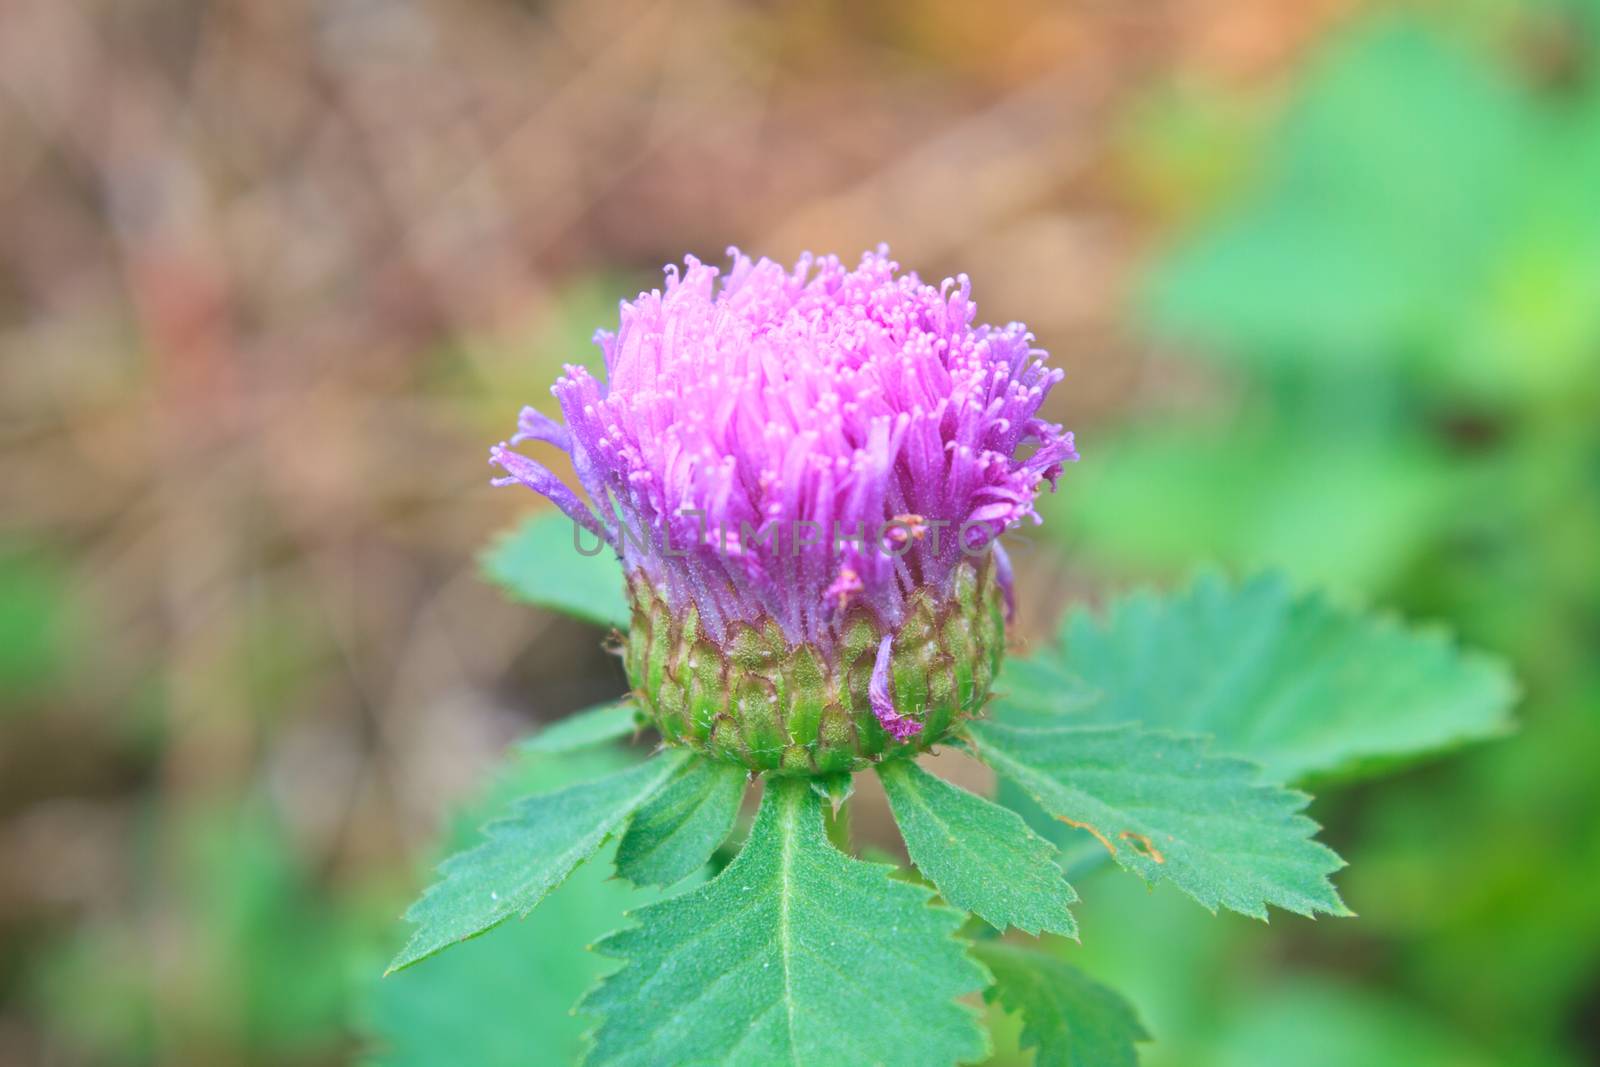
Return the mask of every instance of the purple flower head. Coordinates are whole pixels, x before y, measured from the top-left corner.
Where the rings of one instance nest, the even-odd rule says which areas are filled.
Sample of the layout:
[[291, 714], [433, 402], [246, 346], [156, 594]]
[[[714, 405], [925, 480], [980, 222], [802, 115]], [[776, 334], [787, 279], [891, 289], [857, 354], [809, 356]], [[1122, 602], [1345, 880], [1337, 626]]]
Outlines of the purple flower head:
[[[571, 364], [553, 388], [566, 426], [525, 408], [516, 437], [490, 452], [507, 477], [536, 489], [618, 552], [630, 577], [642, 576], [671, 606], [696, 608], [705, 630], [718, 639], [734, 624], [774, 620], [790, 643], [832, 648], [845, 612], [865, 608], [886, 635], [896, 631], [914, 591], [945, 591], [960, 564], [989, 548], [1009, 525], [1038, 518], [1033, 503], [1041, 481], [1054, 483], [1064, 462], [1076, 459], [1072, 434], [1038, 416], [1039, 407], [1062, 373], [1048, 367], [1023, 325], [973, 325], [976, 311], [965, 274], [935, 287], [900, 269], [882, 246], [849, 270], [835, 257], [802, 256], [793, 269], [733, 252], [727, 275], [688, 256], [683, 272], [669, 265], [664, 287], [622, 304], [619, 329], [595, 334], [606, 364], [604, 381]], [[570, 453], [588, 502], [510, 446], [524, 439], [544, 440]], [[1003, 581], [1010, 568], [996, 559]]]

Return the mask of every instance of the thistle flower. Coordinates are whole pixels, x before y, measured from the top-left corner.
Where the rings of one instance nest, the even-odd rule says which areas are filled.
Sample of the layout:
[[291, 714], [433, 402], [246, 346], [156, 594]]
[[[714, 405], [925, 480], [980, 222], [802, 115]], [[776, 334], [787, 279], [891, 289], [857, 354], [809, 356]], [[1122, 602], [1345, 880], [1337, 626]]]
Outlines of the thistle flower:
[[[515, 437], [490, 451], [504, 484], [521, 483], [540, 492], [619, 555], [627, 577], [633, 619], [624, 656], [635, 693], [666, 738], [762, 770], [816, 774], [853, 769], [891, 752], [927, 747], [981, 709], [1001, 657], [1013, 593], [1000, 533], [1023, 520], [1037, 522], [1034, 495], [1076, 457], [1071, 434], [1037, 416], [1046, 394], [1059, 379], [1022, 325], [978, 326], [965, 274], [933, 288], [900, 269], [882, 246], [849, 270], [835, 257], [803, 256], [792, 269], [733, 251], [727, 276], [693, 258], [665, 270], [665, 286], [622, 304], [619, 329], [595, 334], [604, 355], [605, 380], [570, 364], [553, 389], [566, 425], [524, 408]], [[524, 440], [543, 440], [569, 453], [587, 501], [513, 446]]]

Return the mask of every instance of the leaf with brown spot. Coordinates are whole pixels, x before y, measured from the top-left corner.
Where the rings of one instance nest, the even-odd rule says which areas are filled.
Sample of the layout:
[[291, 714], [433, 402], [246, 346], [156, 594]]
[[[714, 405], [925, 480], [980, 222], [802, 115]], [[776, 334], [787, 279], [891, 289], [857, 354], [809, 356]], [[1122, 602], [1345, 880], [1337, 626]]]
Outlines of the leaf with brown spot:
[[1328, 878], [1344, 861], [1313, 839], [1318, 826], [1301, 813], [1309, 799], [1305, 794], [1261, 783], [1259, 768], [1245, 761], [1208, 754], [1206, 740], [1123, 726], [1054, 726], [1032, 729], [985, 721], [971, 726], [982, 757], [1056, 818], [1094, 833], [1119, 865], [1155, 884], [1168, 880], [1214, 912], [1219, 906], [1264, 920], [1269, 903], [1301, 914], [1350, 915]]

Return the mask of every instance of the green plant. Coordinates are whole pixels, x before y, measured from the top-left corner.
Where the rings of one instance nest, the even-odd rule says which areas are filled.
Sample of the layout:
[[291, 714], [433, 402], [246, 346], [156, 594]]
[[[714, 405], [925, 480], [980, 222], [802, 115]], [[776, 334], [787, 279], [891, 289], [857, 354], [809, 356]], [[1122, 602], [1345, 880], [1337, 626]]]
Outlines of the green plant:
[[[1168, 882], [1212, 911], [1222, 908], [1265, 919], [1269, 904], [1306, 915], [1348, 913], [1327, 877], [1342, 864], [1314, 835], [1295, 781], [1361, 777], [1505, 728], [1514, 689], [1502, 667], [1432, 634], [1294, 593], [1276, 577], [1236, 583], [1209, 574], [1173, 597], [1137, 592], [1100, 615], [1073, 612], [1057, 644], [1005, 665], [987, 716], [967, 723], [949, 742], [989, 762], [1025, 814], [1046, 813], [1080, 857], [1098, 855], [1154, 884]], [[957, 998], [975, 991], [1023, 1019], [1022, 1039], [1046, 1063], [1132, 1063], [1146, 1034], [1134, 1009], [1059, 952], [1056, 939], [1079, 937], [1061, 855], [1014, 810], [955, 786], [904, 757], [875, 764], [916, 869], [914, 874], [854, 858], [847, 842], [848, 778], [766, 777], [759, 812], [741, 851], [712, 878], [630, 912], [628, 924], [595, 946], [623, 963], [580, 1001], [579, 1012], [594, 1019], [586, 1063], [949, 1063], [981, 1059], [990, 1047], [977, 1014]], [[408, 913], [417, 929], [390, 969], [398, 971], [531, 912], [574, 870], [617, 838], [616, 873], [640, 886], [671, 886], [704, 872], [736, 823], [748, 770], [669, 745], [612, 773], [514, 802], [477, 845], [445, 862], [441, 879]], [[533, 517], [488, 556], [488, 569], [520, 598], [564, 609], [609, 561], [538, 553], [562, 518]], [[525, 747], [544, 754], [582, 750], [645, 729], [643, 717], [625, 703], [588, 711], [535, 736]], [[496, 1027], [531, 1048], [554, 1022], [529, 1018]]]

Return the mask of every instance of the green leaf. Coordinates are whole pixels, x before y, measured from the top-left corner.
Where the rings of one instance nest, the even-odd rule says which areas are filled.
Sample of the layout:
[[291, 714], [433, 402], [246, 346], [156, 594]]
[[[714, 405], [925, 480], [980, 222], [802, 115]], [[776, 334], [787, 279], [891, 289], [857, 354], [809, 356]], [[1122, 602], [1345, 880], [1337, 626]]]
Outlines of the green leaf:
[[726, 839], [738, 815], [748, 778], [745, 767], [701, 758], [687, 761], [676, 774], [637, 811], [622, 839], [617, 856], [617, 872], [637, 885], [669, 886], [705, 867], [715, 849]]
[[1215, 737], [1217, 750], [1259, 761], [1273, 780], [1288, 781], [1316, 774], [1351, 774], [1505, 732], [1516, 689], [1500, 662], [1459, 650], [1442, 633], [1405, 627], [1391, 617], [1364, 615], [1335, 607], [1318, 595], [1296, 595], [1283, 578], [1266, 574], [1236, 585], [1212, 573], [1170, 598], [1142, 591], [1119, 599], [1099, 618], [1080, 610], [1065, 620], [1060, 645], [1034, 658], [1044, 662], [1005, 672], [996, 716], [1019, 725], [1039, 724], [1026, 711], [1052, 712], [1061, 678], [1075, 676], [1102, 695], [1099, 702], [1076, 708], [1072, 721], [1084, 723], [1134, 723]]
[[524, 921], [511, 924], [489, 937], [476, 938], [418, 968], [408, 969], [378, 983], [365, 1025], [382, 1050], [372, 1060], [383, 1067], [438, 1067], [447, 1063], [475, 1067], [529, 1067], [531, 1048], [538, 1048], [537, 1062], [553, 1066], [578, 1063], [585, 1024], [571, 1015], [571, 1007], [599, 976], [605, 965], [586, 946], [613, 928], [622, 909], [639, 904], [644, 893], [610, 877], [604, 864], [597, 862], [581, 866]]
[[1349, 915], [1327, 876], [1344, 864], [1332, 851], [1311, 839], [1318, 826], [1300, 813], [1310, 799], [1304, 794], [1259, 783], [1260, 768], [1241, 760], [1207, 755], [1205, 740], [1142, 730], [1132, 726], [1060, 726], [1025, 728], [980, 721], [971, 727], [985, 760], [1030, 795], [1049, 814], [1091, 833], [1123, 868], [1134, 871], [1152, 885], [1168, 880], [1214, 912], [1220, 906], [1264, 920], [1268, 903], [1308, 916], [1318, 913]]
[[626, 700], [581, 711], [543, 728], [519, 745], [521, 752], [552, 754], [567, 753], [633, 734], [640, 729], [639, 715], [634, 705]]
[[602, 546], [596, 555], [583, 555], [598, 542], [586, 532], [576, 539], [572, 521], [557, 511], [547, 511], [533, 515], [498, 538], [485, 552], [480, 561], [486, 576], [517, 599], [560, 612], [603, 626], [629, 627], [629, 616], [623, 573], [613, 551]]
[[822, 801], [803, 780], [769, 778], [755, 825], [741, 854], [711, 883], [634, 913], [639, 923], [604, 940], [599, 950], [628, 960], [579, 1006], [602, 1017], [588, 1062], [592, 1067], [700, 1063], [845, 1067], [858, 1064], [898, 1064], [925, 1067], [979, 1058], [987, 1052], [987, 1039], [972, 1010], [953, 999], [984, 984], [985, 974], [953, 936], [962, 919], [956, 911], [928, 905], [928, 889], [889, 877], [891, 868], [846, 858], [828, 843], [822, 831]]
[[[614, 928], [622, 911], [662, 898], [660, 892], [640, 890], [613, 876], [603, 848], [594, 861], [581, 865], [524, 920], [504, 925], [491, 936], [475, 938], [419, 966], [379, 980], [375, 974], [359, 1019], [372, 1051], [366, 1061], [382, 1067], [434, 1067], [456, 1063], [467, 1067], [529, 1067], [529, 1048], [537, 1048], [539, 1065], [569, 1065], [579, 1062], [588, 1024], [571, 1013], [572, 1006], [611, 965], [586, 947]], [[477, 827], [515, 798], [587, 780], [634, 763], [637, 752], [605, 747], [558, 755], [516, 753], [482, 798], [454, 819], [447, 851], [469, 846], [477, 835]]]
[[1051, 955], [997, 941], [975, 944], [973, 954], [991, 970], [996, 983], [985, 993], [985, 999], [1023, 1016], [1022, 1048], [1036, 1048], [1035, 1067], [1135, 1067], [1139, 1060], [1135, 1043], [1151, 1040], [1132, 1007], [1118, 994], [1089, 978], [1079, 969]]
[[419, 927], [391, 964], [388, 973], [407, 967], [453, 944], [478, 935], [516, 915], [526, 915], [580, 863], [594, 853], [604, 841], [690, 757], [684, 750], [675, 750], [609, 776], [517, 802], [508, 817], [487, 824], [484, 844], [452, 857], [440, 866], [442, 877], [408, 911], [405, 917]]
[[1056, 864], [1054, 846], [1032, 832], [1018, 814], [936, 777], [907, 759], [882, 762], [877, 771], [912, 860], [951, 905], [976, 914], [998, 929], [1014, 926], [1034, 936], [1042, 929], [1076, 938], [1076, 925], [1068, 907], [1078, 899]]

